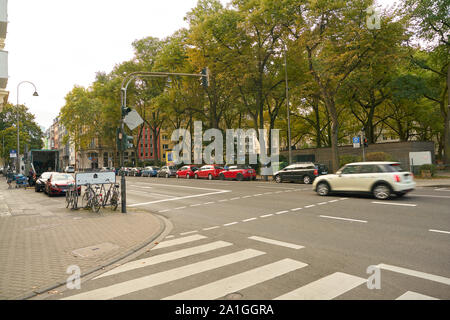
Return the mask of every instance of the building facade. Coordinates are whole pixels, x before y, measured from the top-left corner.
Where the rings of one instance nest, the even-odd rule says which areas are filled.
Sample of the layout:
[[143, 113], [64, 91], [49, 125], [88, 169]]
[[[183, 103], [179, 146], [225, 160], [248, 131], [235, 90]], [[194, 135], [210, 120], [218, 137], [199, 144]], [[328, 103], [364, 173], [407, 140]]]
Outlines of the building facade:
[[6, 89], [8, 81], [8, 52], [4, 50], [6, 37], [7, 33], [8, 20], [7, 11], [7, 0], [0, 0], [0, 111], [2, 110], [4, 105], [6, 104], [8, 99], [9, 93]]

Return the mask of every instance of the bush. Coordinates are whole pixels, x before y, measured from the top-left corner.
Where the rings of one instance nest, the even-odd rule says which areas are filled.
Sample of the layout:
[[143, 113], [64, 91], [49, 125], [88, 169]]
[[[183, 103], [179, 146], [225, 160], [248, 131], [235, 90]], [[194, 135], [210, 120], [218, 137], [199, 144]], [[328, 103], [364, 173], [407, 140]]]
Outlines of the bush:
[[389, 154], [384, 152], [371, 152], [366, 154], [366, 161], [394, 161], [393, 157]]
[[358, 162], [362, 161], [362, 157], [361, 156], [351, 155], [343, 155], [339, 157], [340, 161], [340, 167], [342, 167], [347, 164], [350, 163], [354, 162]]
[[425, 165], [421, 165], [419, 169], [419, 172], [422, 173], [422, 171], [430, 171], [431, 175], [431, 176], [435, 176], [434, 175], [436, 171], [436, 165], [432, 164], [423, 164]]

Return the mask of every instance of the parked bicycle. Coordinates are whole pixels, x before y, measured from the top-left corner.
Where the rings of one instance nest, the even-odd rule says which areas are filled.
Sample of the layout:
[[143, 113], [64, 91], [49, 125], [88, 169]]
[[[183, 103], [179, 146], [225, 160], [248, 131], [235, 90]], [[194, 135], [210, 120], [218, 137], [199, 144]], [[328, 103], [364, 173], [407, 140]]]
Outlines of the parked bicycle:
[[76, 189], [74, 184], [70, 184], [66, 192], [66, 208], [72, 207], [70, 208], [73, 210], [77, 210], [78, 208], [78, 199], [79, 193]]
[[99, 186], [94, 186], [94, 189], [90, 184], [86, 184], [86, 188], [82, 198], [82, 207], [85, 209], [92, 209], [95, 213], [99, 212], [101, 205], [102, 207], [102, 201], [103, 203], [101, 192], [96, 191], [102, 188]]

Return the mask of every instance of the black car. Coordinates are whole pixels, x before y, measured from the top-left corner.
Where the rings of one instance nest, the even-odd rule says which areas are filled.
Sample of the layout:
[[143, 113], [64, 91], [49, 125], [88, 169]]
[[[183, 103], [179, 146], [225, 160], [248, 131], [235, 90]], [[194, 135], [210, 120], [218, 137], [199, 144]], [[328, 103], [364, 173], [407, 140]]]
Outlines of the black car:
[[317, 163], [307, 162], [309, 163], [296, 163], [288, 166], [281, 170], [277, 172], [273, 175], [274, 180], [278, 183], [285, 182], [302, 182], [305, 184], [311, 184], [317, 176], [328, 174], [328, 169], [325, 165]]
[[45, 185], [47, 181], [51, 176], [51, 175], [56, 172], [45, 172], [38, 178], [37, 179], [35, 185], [35, 192], [38, 192], [45, 191]]

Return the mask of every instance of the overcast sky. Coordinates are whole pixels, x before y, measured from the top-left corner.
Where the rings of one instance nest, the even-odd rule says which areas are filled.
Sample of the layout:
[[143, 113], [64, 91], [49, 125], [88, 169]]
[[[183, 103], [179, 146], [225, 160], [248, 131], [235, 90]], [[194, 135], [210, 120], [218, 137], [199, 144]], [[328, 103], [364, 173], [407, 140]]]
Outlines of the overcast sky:
[[[9, 52], [9, 79], [7, 88], [10, 92], [9, 102], [16, 104], [16, 87], [19, 82], [25, 80], [31, 81], [37, 86], [39, 97], [32, 97], [33, 89], [31, 85], [23, 84], [20, 87], [19, 103], [27, 105], [31, 112], [35, 114], [38, 124], [48, 128], [64, 103], [64, 96], [76, 85], [89, 86], [94, 80], [96, 71], [110, 72], [115, 64], [131, 59], [133, 55], [131, 44], [134, 40], [150, 36], [161, 38], [171, 35], [175, 31], [187, 25], [183, 18], [190, 9], [196, 6], [197, 0], [78, 0], [8, 0], [8, 18], [9, 22], [5, 50]], [[390, 4], [391, 0], [379, 0]], [[220, 0], [226, 4], [227, 0]]]

